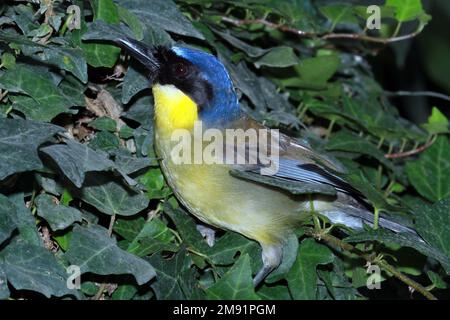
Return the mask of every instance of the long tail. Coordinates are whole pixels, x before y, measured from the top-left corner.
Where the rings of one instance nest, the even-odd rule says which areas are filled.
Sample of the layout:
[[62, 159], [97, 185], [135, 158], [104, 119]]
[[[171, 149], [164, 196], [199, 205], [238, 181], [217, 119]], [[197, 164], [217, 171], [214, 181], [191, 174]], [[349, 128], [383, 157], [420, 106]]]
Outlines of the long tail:
[[[333, 224], [342, 224], [352, 229], [358, 230], [363, 228], [363, 224], [373, 226], [374, 218], [373, 213], [363, 208], [358, 208], [351, 206], [346, 206], [338, 204], [327, 210], [321, 211], [319, 212], [328, 218]], [[417, 232], [409, 226], [404, 225], [398, 222], [393, 221], [386, 217], [380, 217], [378, 222], [379, 226], [397, 233], [407, 233], [416, 237], [419, 241], [423, 242], [423, 240]]]

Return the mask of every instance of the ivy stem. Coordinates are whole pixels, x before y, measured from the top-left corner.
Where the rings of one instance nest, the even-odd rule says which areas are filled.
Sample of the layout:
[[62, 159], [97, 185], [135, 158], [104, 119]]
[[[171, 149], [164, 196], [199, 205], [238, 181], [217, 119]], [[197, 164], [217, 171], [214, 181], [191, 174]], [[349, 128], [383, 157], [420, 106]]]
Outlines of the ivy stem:
[[392, 38], [394, 38], [398, 35], [402, 25], [402, 22], [399, 21], [397, 24], [396, 28], [392, 36]]
[[426, 298], [430, 300], [437, 300], [437, 298], [423, 286], [405, 275], [392, 266], [387, 262], [383, 259], [380, 259], [373, 255], [363, 252], [352, 245], [341, 240], [329, 234], [319, 233], [316, 232], [312, 229], [308, 229], [305, 233], [310, 236], [311, 236], [320, 241], [322, 240], [328, 243], [336, 246], [346, 251], [356, 254], [368, 262], [373, 264], [377, 264], [381, 268], [394, 276], [398, 279], [412, 288], [416, 291], [420, 293]]
[[336, 120], [334, 118], [330, 121], [326, 134], [326, 138], [327, 140], [330, 136], [330, 134], [331, 134]]
[[374, 230], [378, 229], [379, 219], [379, 209], [376, 207], [374, 207], [374, 217], [373, 228]]

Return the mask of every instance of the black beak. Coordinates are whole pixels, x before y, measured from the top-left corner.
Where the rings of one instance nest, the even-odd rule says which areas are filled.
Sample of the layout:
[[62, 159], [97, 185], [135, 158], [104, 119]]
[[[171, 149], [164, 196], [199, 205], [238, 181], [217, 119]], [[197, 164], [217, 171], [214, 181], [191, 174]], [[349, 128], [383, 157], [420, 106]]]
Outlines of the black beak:
[[114, 41], [123, 48], [133, 57], [143, 64], [150, 72], [150, 77], [155, 78], [160, 68], [160, 64], [158, 60], [155, 56], [155, 48], [149, 46], [144, 43], [128, 37], [124, 37], [122, 38], [118, 38]]

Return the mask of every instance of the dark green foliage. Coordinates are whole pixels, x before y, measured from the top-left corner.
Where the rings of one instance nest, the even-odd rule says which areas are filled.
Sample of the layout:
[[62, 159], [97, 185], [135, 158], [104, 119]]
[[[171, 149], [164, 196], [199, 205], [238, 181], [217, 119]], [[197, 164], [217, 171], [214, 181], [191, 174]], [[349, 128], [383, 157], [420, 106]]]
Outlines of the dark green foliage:
[[[345, 1], [306, 1], [112, 0], [68, 1], [54, 0], [48, 8], [45, 1], [3, 1], [0, 9], [0, 299], [44, 296], [57, 298], [86, 299], [94, 296], [109, 299], [363, 299], [368, 275], [364, 259], [338, 245], [307, 237], [311, 230], [330, 226], [320, 217], [307, 222], [286, 242], [282, 265], [257, 288], [253, 288], [252, 277], [261, 266], [261, 250], [258, 244], [240, 235], [227, 231], [219, 232], [214, 246], [210, 247], [197, 230], [198, 221], [184, 211], [165, 182], [153, 149], [153, 102], [146, 71], [111, 42], [121, 34], [133, 37], [151, 45], [177, 44], [196, 47], [218, 56], [228, 69], [238, 91], [242, 108], [256, 119], [309, 142], [316, 149], [342, 161], [349, 172], [342, 176], [368, 199], [374, 210], [400, 220], [415, 220], [414, 229], [426, 242], [418, 242], [416, 237], [368, 227], [358, 233], [334, 225], [330, 233], [371, 256], [383, 255], [393, 267], [409, 275], [436, 294], [448, 295], [448, 277], [450, 270], [450, 151], [448, 118], [435, 106], [428, 121], [420, 127], [400, 117], [397, 110], [384, 95], [382, 86], [375, 81], [367, 56], [385, 45], [361, 39], [334, 39], [328, 35], [344, 33], [364, 34], [366, 7]], [[423, 9], [420, 0], [389, 0], [381, 7], [383, 29], [365, 34], [377, 40], [397, 34], [404, 23], [420, 33], [430, 19]], [[288, 182], [284, 183], [249, 173], [231, 172], [240, 178], [278, 187], [294, 194], [335, 194], [335, 189]], [[449, 58], [444, 43], [443, 50], [431, 50], [427, 64], [430, 74], [445, 88], [449, 88], [448, 75], [439, 63]], [[67, 288], [67, 269], [71, 265], [80, 266], [82, 286], [79, 290]], [[69, 3], [81, 6], [80, 29], [73, 28], [73, 18], [66, 10]], [[429, 147], [418, 155], [397, 158], [385, 155], [413, 149], [420, 145]], [[118, 284], [113, 292], [98, 292], [100, 284]], [[392, 273], [382, 272], [381, 281], [392, 280]], [[296, 29], [307, 32], [303, 35], [293, 34]]]

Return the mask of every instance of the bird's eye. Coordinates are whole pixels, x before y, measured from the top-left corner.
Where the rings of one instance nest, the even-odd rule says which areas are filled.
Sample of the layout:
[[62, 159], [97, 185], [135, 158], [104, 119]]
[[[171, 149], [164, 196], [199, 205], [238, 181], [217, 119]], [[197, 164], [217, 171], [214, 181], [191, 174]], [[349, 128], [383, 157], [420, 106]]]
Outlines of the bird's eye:
[[179, 62], [174, 65], [173, 70], [176, 76], [179, 77], [183, 77], [187, 75], [188, 74], [188, 70], [189, 68], [185, 63]]

